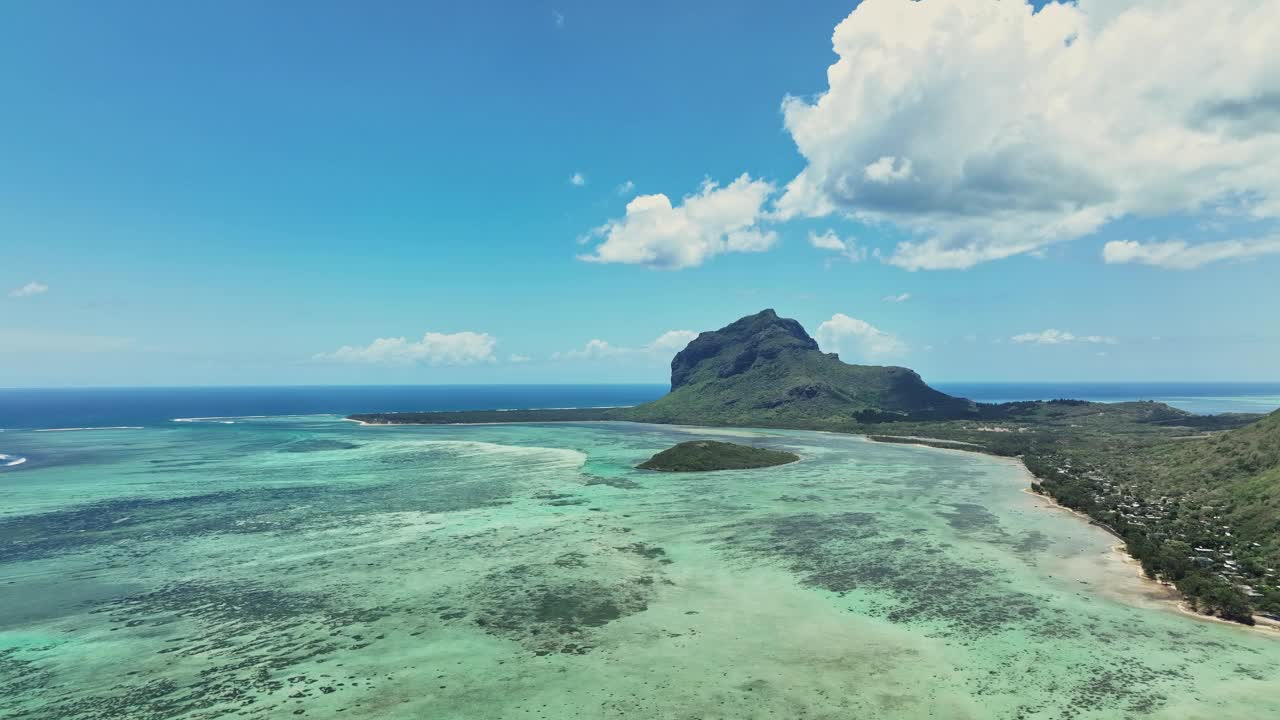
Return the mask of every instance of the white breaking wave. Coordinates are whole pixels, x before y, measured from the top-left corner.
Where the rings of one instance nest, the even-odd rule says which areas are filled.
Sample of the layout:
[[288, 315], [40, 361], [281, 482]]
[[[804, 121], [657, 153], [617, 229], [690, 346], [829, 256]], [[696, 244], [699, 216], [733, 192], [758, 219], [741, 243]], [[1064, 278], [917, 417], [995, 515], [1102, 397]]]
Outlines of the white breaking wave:
[[580, 467], [586, 463], [587, 455], [581, 451], [563, 448], [509, 445], [480, 441], [450, 440], [416, 440], [382, 447], [382, 451], [406, 450], [410, 451], [425, 447], [445, 450], [460, 458], [480, 459], [484, 457], [513, 459], [542, 457], [554, 464], [571, 467]]
[[0, 467], [13, 467], [24, 463], [28, 460], [24, 457], [5, 454], [0, 454]]
[[37, 429], [32, 432], [61, 432], [84, 431], [119, 430], [140, 430], [145, 428], [141, 426], [109, 426], [107, 427], [83, 427], [63, 428]]
[[600, 406], [574, 406], [552, 407], [518, 408], [474, 409], [434, 410], [422, 410], [390, 411], [374, 413], [356, 413], [361, 414], [393, 415], [439, 413], [443, 414], [450, 413], [475, 412], [516, 412], [562, 410], [611, 409], [620, 409], [634, 407], [634, 405], [604, 405]]
[[212, 416], [206, 417], [172, 418], [170, 422], [181, 423], [209, 423], [232, 424], [237, 420], [279, 419], [300, 418], [314, 418], [335, 417], [331, 414], [308, 414], [302, 415], [293, 414], [289, 415], [260, 415], [238, 416]]
[[[572, 410], [595, 409], [618, 409], [634, 407], [633, 405], [606, 405], [602, 406], [576, 406], [554, 407], [526, 408], [506, 408], [495, 410], [499, 412], [537, 411], [556, 410]], [[429, 411], [432, 412], [484, 412], [484, 410], [477, 410], [475, 411]], [[388, 414], [397, 414], [395, 413], [385, 413]]]

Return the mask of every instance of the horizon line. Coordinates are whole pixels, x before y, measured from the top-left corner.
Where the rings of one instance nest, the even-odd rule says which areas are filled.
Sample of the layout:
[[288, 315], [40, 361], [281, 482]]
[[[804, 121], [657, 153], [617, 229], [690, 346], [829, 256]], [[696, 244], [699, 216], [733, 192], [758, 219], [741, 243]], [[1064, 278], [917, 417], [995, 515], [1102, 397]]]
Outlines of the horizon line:
[[[669, 386], [669, 381], [621, 381], [577, 383], [554, 382], [532, 383], [409, 383], [304, 383], [188, 384], [122, 385], [0, 386], [0, 391], [67, 390], [154, 390], [306, 388], [436, 388], [456, 387], [465, 388], [490, 387], [601, 387], [642, 386], [646, 387]], [[1014, 384], [1045, 385], [1053, 384], [1094, 385], [1179, 385], [1202, 384], [1231, 385], [1280, 385], [1280, 380], [1084, 380], [1060, 379], [1010, 380], [960, 379], [929, 380], [930, 384], [1010, 385]]]

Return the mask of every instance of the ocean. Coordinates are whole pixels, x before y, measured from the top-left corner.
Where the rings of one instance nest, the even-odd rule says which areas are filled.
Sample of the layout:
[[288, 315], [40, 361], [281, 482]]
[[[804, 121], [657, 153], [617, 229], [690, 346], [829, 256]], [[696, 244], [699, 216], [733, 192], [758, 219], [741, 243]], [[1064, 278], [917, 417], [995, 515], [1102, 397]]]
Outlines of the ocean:
[[[343, 388], [2, 391], [0, 451], [25, 463], [0, 466], [0, 717], [13, 720], [139, 718], [778, 718], [1207, 718], [1226, 720], [1280, 716], [1280, 637], [1181, 614], [1163, 589], [1142, 579], [1105, 532], [1025, 491], [1029, 478], [1018, 464], [981, 455], [869, 441], [830, 433], [704, 429], [605, 423], [400, 427], [361, 426], [340, 417], [353, 411], [632, 404], [665, 389], [659, 385], [584, 388]], [[638, 471], [633, 466], [671, 444], [703, 436], [794, 451], [802, 461], [775, 468], [690, 475]]]
[[656, 399], [666, 392], [667, 385], [647, 384], [614, 384], [610, 385], [479, 385], [212, 387], [131, 388], [0, 389], [0, 428], [56, 428], [163, 424], [180, 418], [330, 414], [343, 416], [361, 412], [391, 412], [617, 406], [633, 405]]

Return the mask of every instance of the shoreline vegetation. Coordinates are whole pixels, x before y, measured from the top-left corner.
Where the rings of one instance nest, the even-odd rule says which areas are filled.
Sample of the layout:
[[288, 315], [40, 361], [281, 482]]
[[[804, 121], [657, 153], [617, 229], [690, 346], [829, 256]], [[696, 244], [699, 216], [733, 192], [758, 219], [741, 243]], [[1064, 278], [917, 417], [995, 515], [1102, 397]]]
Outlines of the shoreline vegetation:
[[1247, 625], [1280, 620], [1280, 413], [1196, 415], [1154, 401], [1102, 403], [1065, 399], [984, 404], [939, 393], [908, 368], [850, 365], [821, 350], [798, 323], [766, 310], [697, 337], [672, 360], [672, 391], [660, 400], [629, 408], [357, 414], [349, 418], [370, 425], [625, 421], [673, 425], [826, 431], [864, 436], [878, 442], [917, 444], [1020, 460], [1032, 478], [1029, 489], [1085, 517], [1123, 541], [1146, 577], [1175, 588], [1195, 612]]
[[[1029, 490], [1116, 536], [1148, 579], [1178, 591], [1187, 611], [1247, 625], [1275, 623], [1280, 616], [1280, 583], [1277, 579], [1276, 519], [1271, 503], [1258, 496], [1274, 497], [1278, 461], [1259, 460], [1253, 452], [1216, 454], [1207, 450], [1241, 444], [1252, 446], [1280, 436], [1280, 412], [1260, 419], [1201, 415], [1194, 423], [1222, 422], [1224, 430], [1201, 429], [1189, 437], [1190, 427], [1169, 426], [1161, 433], [1130, 419], [1093, 432], [1076, 424], [1057, 430], [1030, 427], [981, 447], [957, 446], [950, 437], [989, 432], [955, 423], [935, 426], [936, 442], [870, 433], [868, 438], [883, 442], [904, 442], [1019, 459], [1032, 477]], [[1050, 401], [1046, 404], [1068, 405], [1103, 418], [1124, 408], [1098, 408], [1076, 401]], [[1248, 470], [1261, 466], [1271, 468], [1254, 477]], [[1167, 406], [1142, 402], [1160, 412]], [[1266, 443], [1274, 453], [1280, 451], [1274, 442]], [[913, 435], [929, 432], [918, 428]]]
[[[1146, 573], [1141, 562], [1130, 553], [1122, 537], [1109, 527], [1096, 521], [1088, 515], [1059, 503], [1052, 496], [1026, 487], [1022, 491], [1045, 502], [1044, 509], [1065, 512], [1070, 514], [1092, 526], [1100, 528], [1122, 542], [1108, 546], [1108, 553], [1116, 557], [1150, 588], [1162, 594], [1160, 602], [1169, 609], [1194, 618], [1257, 631], [1273, 637], [1280, 631], [1280, 621], [1264, 615], [1254, 615], [1254, 623], [1245, 623], [1201, 612], [1192, 606], [1174, 584], [1151, 576]], [[1037, 480], [1028, 469], [1027, 473], [1033, 483]], [[925, 445], [937, 449], [951, 449]], [[1025, 471], [1025, 464], [1020, 464]]]

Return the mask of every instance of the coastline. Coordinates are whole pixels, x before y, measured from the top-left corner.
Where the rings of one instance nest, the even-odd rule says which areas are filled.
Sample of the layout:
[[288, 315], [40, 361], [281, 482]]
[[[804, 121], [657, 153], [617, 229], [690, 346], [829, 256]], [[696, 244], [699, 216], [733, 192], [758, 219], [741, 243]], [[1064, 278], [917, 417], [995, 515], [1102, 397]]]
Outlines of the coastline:
[[567, 424], [581, 424], [601, 422], [629, 422], [614, 420], [558, 420], [514, 421], [464, 422], [433, 423], [389, 422], [367, 422], [350, 417], [343, 417], [343, 421], [352, 422], [364, 427], [456, 427], [479, 426], [516, 425]]
[[1121, 542], [1109, 546], [1102, 559], [1106, 561], [1119, 562], [1132, 569], [1149, 592], [1148, 599], [1152, 604], [1167, 612], [1174, 612], [1200, 620], [1217, 623], [1259, 633], [1267, 637], [1280, 638], [1280, 622], [1256, 614], [1252, 616], [1255, 624], [1251, 626], [1195, 611], [1187, 603], [1184, 596], [1171, 585], [1147, 576], [1138, 561], [1129, 554], [1125, 542], [1113, 531], [1086, 514], [1060, 504], [1051, 496], [1033, 491], [1030, 486], [1038, 479], [1026, 466], [1020, 457], [1001, 456], [958, 447], [944, 447], [926, 443], [934, 441], [930, 438], [914, 437], [903, 439], [922, 440], [928, 442], [913, 442], [883, 441], [868, 435], [859, 435], [869, 441], [924, 448], [936, 451], [981, 455], [985, 458], [1014, 465], [1019, 472], [1021, 481], [1025, 483], [1021, 488], [1022, 493], [1043, 501], [1035, 506], [1045, 510], [1066, 512], [1089, 525], [1104, 531]]
[[1091, 525], [1105, 531], [1120, 542], [1109, 545], [1108, 559], [1119, 562], [1132, 570], [1150, 592], [1149, 598], [1166, 611], [1171, 611], [1200, 620], [1218, 623], [1260, 633], [1269, 637], [1280, 638], [1280, 622], [1254, 614], [1255, 624], [1251, 626], [1193, 610], [1186, 601], [1184, 596], [1172, 585], [1147, 576], [1140, 563], [1128, 553], [1126, 544], [1113, 531], [1101, 525], [1088, 515], [1060, 504], [1052, 496], [1034, 492], [1030, 487], [1030, 482], [1037, 479], [1019, 458], [1003, 458], [1018, 465], [1029, 484], [1021, 491], [1044, 502], [1036, 505], [1045, 510], [1066, 512]]

